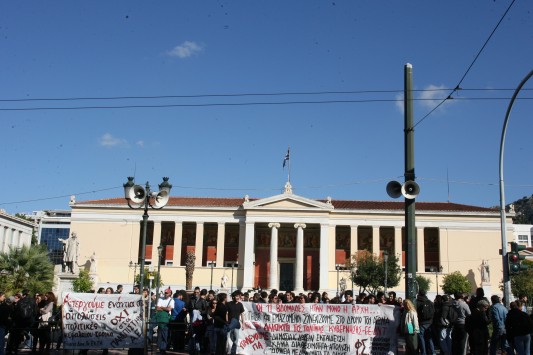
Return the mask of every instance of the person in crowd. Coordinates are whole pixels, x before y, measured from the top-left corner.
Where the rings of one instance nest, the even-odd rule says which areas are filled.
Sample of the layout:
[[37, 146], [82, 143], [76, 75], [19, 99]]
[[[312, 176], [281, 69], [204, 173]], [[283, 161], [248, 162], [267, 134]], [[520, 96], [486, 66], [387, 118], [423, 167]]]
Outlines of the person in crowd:
[[348, 304], [352, 304], [354, 303], [353, 296], [353, 291], [351, 290], [346, 290], [344, 294], [345, 295], [345, 299], [343, 303]]
[[397, 297], [397, 302], [401, 309], [403, 310], [404, 305], [403, 300], [403, 298], [401, 297]]
[[228, 325], [228, 311], [226, 305], [227, 297], [227, 293], [219, 293], [217, 296], [217, 305], [213, 314], [214, 325], [214, 329], [216, 336], [216, 342], [215, 355], [226, 355], [227, 334], [224, 327]]
[[387, 304], [392, 305], [399, 305], [397, 300], [396, 297], [396, 292], [392, 291], [391, 290], [388, 294]]
[[252, 302], [255, 303], [260, 303], [259, 301], [261, 297], [260, 298], [260, 294], [259, 292], [255, 292], [252, 297]]
[[185, 303], [186, 293], [183, 289], [175, 292], [173, 296], [174, 302], [174, 306], [171, 312], [171, 317], [169, 325], [170, 333], [170, 342], [172, 345], [174, 351], [183, 351], [185, 344], [185, 338], [186, 324], [185, 324], [187, 312], [185, 310]]
[[418, 316], [416, 310], [416, 308], [410, 300], [406, 299], [404, 302], [404, 310], [401, 322], [401, 329], [402, 333], [405, 337], [406, 343], [406, 355], [414, 355], [418, 354], [418, 335], [419, 331]]
[[[160, 354], [165, 355], [167, 350], [168, 342], [168, 323], [160, 322], [158, 320], [157, 342]], [[169, 320], [170, 318], [170, 314], [174, 306], [174, 301], [171, 296], [172, 296], [172, 292], [169, 288], [164, 291], [164, 296], [158, 299], [156, 308], [156, 312], [169, 312]]]
[[418, 332], [419, 340], [419, 347], [421, 355], [432, 355], [435, 353], [435, 349], [433, 341], [433, 329], [432, 327], [434, 315], [435, 314], [433, 302], [429, 300], [427, 296], [426, 291], [420, 290], [416, 298], [415, 302], [417, 311], [419, 327], [419, 334]]
[[[472, 311], [477, 308], [477, 305], [480, 300], [484, 300], [487, 302], [489, 302], [489, 300], [485, 297], [484, 290], [482, 287], [476, 289], [476, 294], [470, 299], [469, 306], [471, 311]], [[488, 310], [487, 313], [489, 313]]]
[[458, 314], [457, 319], [453, 325], [451, 337], [452, 337], [452, 353], [460, 355], [465, 354], [467, 346], [467, 341], [468, 337], [465, 326], [466, 318], [471, 315], [470, 309], [464, 298], [466, 295], [458, 292], [454, 294], [455, 302], [454, 300], [454, 305], [457, 309]]
[[372, 294], [369, 294], [365, 299], [364, 304], [376, 304], [376, 296]]
[[386, 304], [386, 300], [385, 293], [381, 291], [379, 291], [376, 295], [376, 303], [379, 304]]
[[121, 284], [117, 285], [117, 287], [115, 293], [118, 294], [122, 294], [123, 290], [123, 286], [124, 285]]
[[206, 338], [208, 342], [206, 349], [208, 349], [210, 355], [214, 355], [216, 351], [216, 344], [217, 336], [214, 329], [214, 317], [218, 301], [215, 299], [208, 302], [209, 307], [207, 312], [206, 329]]
[[30, 294], [29, 290], [24, 289], [15, 304], [12, 318], [13, 324], [10, 333], [9, 346], [7, 350], [7, 354], [18, 354], [18, 349], [21, 342], [23, 341], [24, 335], [28, 333], [35, 322], [36, 308], [36, 303], [34, 298]]
[[32, 347], [32, 351], [34, 354], [37, 353], [37, 349], [39, 341], [39, 332], [38, 328], [40, 324], [41, 319], [41, 315], [40, 310], [45, 304], [45, 300], [44, 296], [39, 293], [35, 293], [34, 298], [35, 302], [35, 306], [34, 319], [30, 328], [31, 340], [30, 342]]
[[100, 287], [97, 292], [97, 294], [105, 294], [105, 289], [104, 287]]
[[357, 296], [356, 303], [359, 304], [363, 304], [366, 298], [367, 294], [363, 292], [361, 293]]
[[490, 309], [490, 316], [492, 323], [492, 335], [490, 341], [490, 355], [496, 355], [498, 348], [500, 347], [502, 351], [508, 354], [511, 354], [511, 349], [508, 342], [506, 333], [505, 324], [505, 320], [507, 316], [508, 312], [507, 308], [502, 304], [499, 295], [492, 295], [491, 298], [492, 306]]
[[114, 289], [111, 287], [107, 287], [105, 293], [106, 294], [114, 294]]
[[140, 286], [138, 285], [134, 285], [133, 287], [133, 291], [129, 293], [132, 294], [140, 294]]
[[57, 300], [53, 292], [47, 292], [43, 298], [42, 307], [39, 308], [40, 320], [38, 328], [39, 349], [39, 353], [43, 354], [46, 350], [47, 354], [50, 350], [52, 340], [51, 337], [51, 328], [48, 321], [53, 315], [57, 308]]
[[469, 335], [470, 343], [470, 355], [486, 355], [488, 351], [489, 331], [488, 327], [490, 320], [487, 315], [487, 312], [490, 306], [489, 302], [484, 299], [480, 299], [476, 307], [472, 312], [470, 317], [467, 318], [466, 324], [466, 328]]
[[453, 325], [448, 322], [444, 320], [450, 309], [456, 308], [453, 299], [448, 295], [441, 295], [442, 304], [438, 306], [435, 317], [438, 321], [440, 331], [439, 332], [439, 342], [441, 354], [446, 355], [452, 355], [452, 335]]
[[521, 303], [521, 309], [522, 311], [527, 313], [527, 310], [528, 298], [527, 294], [523, 293], [522, 292], [519, 296], [519, 300]]
[[295, 297], [293, 292], [291, 291], [290, 291], [285, 294], [285, 303], [295, 303], [294, 301], [294, 297]]
[[266, 291], [262, 291], [260, 294], [260, 298], [258, 302], [259, 303], [268, 303], [268, 298], [269, 296], [267, 292]]
[[5, 339], [10, 327], [10, 320], [12, 313], [12, 307], [6, 300], [6, 296], [4, 292], [0, 292], [0, 355], [5, 355]]
[[325, 291], [324, 291], [321, 296], [321, 302], [324, 303], [330, 303], [330, 299], [328, 293]]
[[[231, 351], [231, 355], [236, 355], [238, 332], [241, 327], [241, 325], [244, 321], [244, 307], [240, 301], [241, 291], [237, 290], [232, 293], [232, 301], [227, 303], [229, 325], [227, 331], [229, 334], [232, 342]], [[271, 293], [272, 297], [278, 299], [277, 291], [275, 294]]]
[[321, 297], [319, 293], [318, 292], [314, 292], [311, 297], [310, 303], [320, 303], [321, 299]]
[[244, 292], [242, 296], [242, 302], [249, 302], [250, 296], [249, 298], [249, 294], [248, 292]]
[[[277, 293], [275, 294], [270, 294], [268, 297], [268, 303], [280, 303], [279, 301], [279, 297]], [[231, 301], [230, 302], [231, 304]]]
[[189, 316], [192, 318], [193, 314], [192, 314], [194, 310], [198, 310], [202, 316], [202, 317], [206, 317], [208, 307], [206, 299], [207, 291], [204, 294], [200, 288], [196, 286], [190, 299], [188, 304], [186, 306], [186, 311], [189, 312]]
[[512, 342], [514, 349], [518, 355], [530, 355], [530, 348], [531, 334], [533, 331], [533, 324], [531, 319], [528, 314], [522, 311], [522, 304], [520, 300], [511, 302], [509, 311], [505, 321], [505, 326], [508, 339]]

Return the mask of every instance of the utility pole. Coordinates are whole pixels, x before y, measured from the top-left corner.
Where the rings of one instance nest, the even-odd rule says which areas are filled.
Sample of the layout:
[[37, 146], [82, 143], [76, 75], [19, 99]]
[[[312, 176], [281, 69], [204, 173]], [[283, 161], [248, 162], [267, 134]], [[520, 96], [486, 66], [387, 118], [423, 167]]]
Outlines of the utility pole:
[[[404, 152], [405, 156], [405, 182], [411, 181], [415, 182], [414, 153], [414, 138], [413, 115], [412, 65], [407, 63], [404, 68], [404, 140], [405, 148]], [[405, 229], [407, 240], [407, 246], [406, 269], [405, 282], [406, 298], [413, 301], [416, 297], [416, 289], [415, 285], [416, 281], [417, 253], [417, 241], [415, 221], [415, 198], [405, 198]]]

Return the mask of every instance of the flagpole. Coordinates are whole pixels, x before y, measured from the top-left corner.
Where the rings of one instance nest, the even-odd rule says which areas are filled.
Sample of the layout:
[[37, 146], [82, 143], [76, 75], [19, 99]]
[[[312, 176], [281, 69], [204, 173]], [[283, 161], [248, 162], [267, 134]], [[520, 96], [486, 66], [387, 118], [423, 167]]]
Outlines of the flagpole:
[[290, 146], [288, 149], [289, 160], [288, 158], [288, 182], [290, 183], [291, 166], [290, 151]]

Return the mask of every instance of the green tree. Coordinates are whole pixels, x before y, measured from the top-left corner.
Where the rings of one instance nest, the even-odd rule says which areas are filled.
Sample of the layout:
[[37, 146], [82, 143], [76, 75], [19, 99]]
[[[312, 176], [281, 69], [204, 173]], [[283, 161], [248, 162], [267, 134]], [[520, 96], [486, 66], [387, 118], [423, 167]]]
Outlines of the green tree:
[[472, 292], [472, 286], [467, 278], [458, 271], [454, 272], [444, 276], [443, 281], [442, 290], [447, 294], [452, 295], [456, 292], [463, 293]]
[[533, 270], [524, 270], [519, 273], [511, 276], [511, 292], [515, 297], [519, 297], [520, 294], [533, 295]]
[[417, 275], [416, 278], [416, 282], [418, 286], [418, 292], [424, 291], [426, 294], [429, 289], [432, 282], [430, 279], [425, 277], [421, 275]]
[[28, 289], [31, 293], [51, 291], [53, 287], [54, 267], [49, 258], [45, 246], [40, 245], [34, 246], [24, 246], [20, 248], [10, 248], [8, 252], [0, 253], [0, 278], [2, 290], [9, 295], [19, 292], [23, 289]]
[[[141, 292], [143, 288], [147, 288], [149, 289], [150, 287], [154, 288], [163, 286], [164, 284], [162, 281], [160, 274], [156, 271], [150, 271], [148, 267], [145, 267], [144, 276], [144, 281], [141, 290]], [[141, 285], [140, 284], [140, 274], [135, 275], [135, 284]], [[151, 277], [153, 277], [151, 286], [150, 283]]]
[[195, 263], [196, 257], [194, 252], [192, 251], [187, 251], [186, 254], [185, 266], [186, 276], [186, 287], [187, 291], [192, 289], [193, 280], [193, 276], [195, 268]]
[[74, 293], [75, 292], [84, 293], [86, 293], [94, 289], [94, 285], [93, 281], [89, 275], [89, 272], [85, 270], [80, 270], [78, 278], [75, 279], [72, 284]]
[[[384, 259], [373, 254], [367, 251], [360, 251], [352, 256], [351, 260], [348, 260], [346, 265], [350, 270], [350, 278], [355, 285], [359, 286], [359, 293], [363, 292], [376, 294], [376, 292], [384, 289], [385, 269]], [[397, 287], [401, 279], [401, 269], [398, 257], [389, 254], [387, 265], [387, 288]]]

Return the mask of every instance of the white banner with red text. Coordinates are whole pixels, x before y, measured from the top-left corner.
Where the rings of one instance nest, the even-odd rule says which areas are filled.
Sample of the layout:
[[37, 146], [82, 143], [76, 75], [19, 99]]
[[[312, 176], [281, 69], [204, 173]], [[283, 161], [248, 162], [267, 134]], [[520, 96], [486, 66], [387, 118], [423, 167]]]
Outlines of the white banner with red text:
[[65, 292], [62, 296], [63, 343], [65, 349], [100, 349], [123, 348], [144, 348], [144, 342], [142, 300], [140, 295], [126, 294], [96, 294]]
[[400, 315], [399, 307], [387, 305], [317, 304], [276, 304], [254, 303], [245, 302], [245, 321], [239, 333], [237, 353], [242, 354], [289, 354], [330, 355], [397, 354], [397, 332]]

